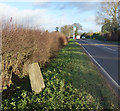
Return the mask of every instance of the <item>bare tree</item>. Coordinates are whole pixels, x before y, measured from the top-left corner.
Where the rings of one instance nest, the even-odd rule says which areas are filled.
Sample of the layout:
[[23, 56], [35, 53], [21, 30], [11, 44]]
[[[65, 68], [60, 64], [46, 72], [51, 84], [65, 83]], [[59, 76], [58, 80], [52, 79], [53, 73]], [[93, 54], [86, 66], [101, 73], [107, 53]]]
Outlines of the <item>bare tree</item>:
[[113, 29], [115, 31], [118, 27], [118, 16], [119, 10], [118, 9], [119, 3], [115, 0], [113, 1], [115, 2], [102, 2], [100, 7], [98, 11], [97, 12], [96, 20], [97, 24], [103, 24], [103, 26], [106, 22], [107, 21], [105, 20], [110, 21], [109, 24], [109, 26], [113, 32]]
[[62, 33], [63, 33], [67, 36], [73, 35], [73, 27], [76, 27], [75, 35], [79, 34], [78, 33], [78, 30], [82, 30], [82, 25], [78, 23], [75, 23], [71, 25], [65, 25], [62, 27], [60, 28], [62, 29], [60, 29]]
[[119, 31], [120, 29], [120, 0], [118, 3], [118, 19]]
[[60, 31], [66, 36], [70, 36], [72, 32], [72, 26], [70, 25], [63, 25], [65, 26], [61, 27]]
[[76, 30], [82, 30], [82, 25], [78, 23], [76, 23], [72, 24], [73, 28], [74, 26], [78, 29]]

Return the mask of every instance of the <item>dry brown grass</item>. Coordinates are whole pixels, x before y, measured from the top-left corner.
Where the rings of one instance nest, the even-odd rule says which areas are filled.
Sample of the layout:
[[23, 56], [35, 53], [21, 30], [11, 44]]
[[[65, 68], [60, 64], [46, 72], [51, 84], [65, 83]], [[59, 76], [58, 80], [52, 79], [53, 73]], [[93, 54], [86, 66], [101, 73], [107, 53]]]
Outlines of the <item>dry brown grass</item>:
[[41, 64], [43, 64], [51, 58], [51, 57], [56, 56], [57, 52], [65, 45], [67, 44], [67, 40], [64, 35], [58, 32], [46, 32], [38, 29], [26, 28], [22, 27], [24, 26], [11, 25], [10, 27], [9, 22], [2, 30], [2, 69], [2, 85], [4, 89], [6, 86], [10, 86], [11, 82], [12, 83], [11, 79], [13, 74], [15, 74], [19, 76], [20, 77], [26, 75], [27, 75], [27, 67], [29, 63], [32, 63], [37, 62]]

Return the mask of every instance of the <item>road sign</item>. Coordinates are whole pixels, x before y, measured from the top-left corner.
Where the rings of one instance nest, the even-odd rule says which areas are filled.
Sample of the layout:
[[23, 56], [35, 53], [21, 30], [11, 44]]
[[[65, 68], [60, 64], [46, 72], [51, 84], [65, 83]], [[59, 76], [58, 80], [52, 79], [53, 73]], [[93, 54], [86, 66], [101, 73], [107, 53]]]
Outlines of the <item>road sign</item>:
[[76, 27], [74, 25], [73, 30], [74, 31], [76, 31]]

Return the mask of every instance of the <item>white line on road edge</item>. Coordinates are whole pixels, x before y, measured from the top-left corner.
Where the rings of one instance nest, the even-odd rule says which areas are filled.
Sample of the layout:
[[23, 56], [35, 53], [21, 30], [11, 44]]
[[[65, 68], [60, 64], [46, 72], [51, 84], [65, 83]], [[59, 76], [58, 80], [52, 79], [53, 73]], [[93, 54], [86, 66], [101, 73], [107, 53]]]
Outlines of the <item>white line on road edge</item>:
[[85, 51], [92, 59], [100, 68], [105, 74], [112, 82], [120, 91], [120, 87], [116, 81], [110, 76], [100, 64], [93, 58], [90, 54], [82, 45], [78, 43], [78, 45], [82, 46]]
[[118, 51], [111, 48], [106, 47], [104, 48], [114, 51]]

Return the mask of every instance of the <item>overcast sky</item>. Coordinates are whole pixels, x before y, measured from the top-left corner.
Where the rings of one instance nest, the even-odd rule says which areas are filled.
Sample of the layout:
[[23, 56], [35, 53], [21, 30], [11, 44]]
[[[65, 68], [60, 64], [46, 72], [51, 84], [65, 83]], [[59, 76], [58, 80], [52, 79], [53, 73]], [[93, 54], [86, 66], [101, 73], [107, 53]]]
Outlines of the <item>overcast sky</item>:
[[[7, 18], [13, 17], [14, 22], [15, 21], [17, 21], [18, 24], [22, 24], [32, 26], [39, 27], [46, 30], [53, 31], [54, 31], [56, 26], [60, 27], [67, 24], [68, 25], [70, 25], [74, 23], [80, 23], [83, 27], [83, 33], [84, 31], [86, 32], [90, 31], [97, 32], [101, 30], [101, 26], [96, 24], [95, 20], [96, 12], [100, 4], [99, 0], [92, 0], [97, 2], [86, 2], [88, 1], [84, 2], [74, 2], [72, 0], [68, 0], [73, 2], [51, 2], [49, 1], [51, 0], [45, 0], [49, 2], [33, 2], [29, 0], [28, 2], [0, 2], [0, 17], [8, 19]], [[63, 0], [59, 0], [61, 1]]]

